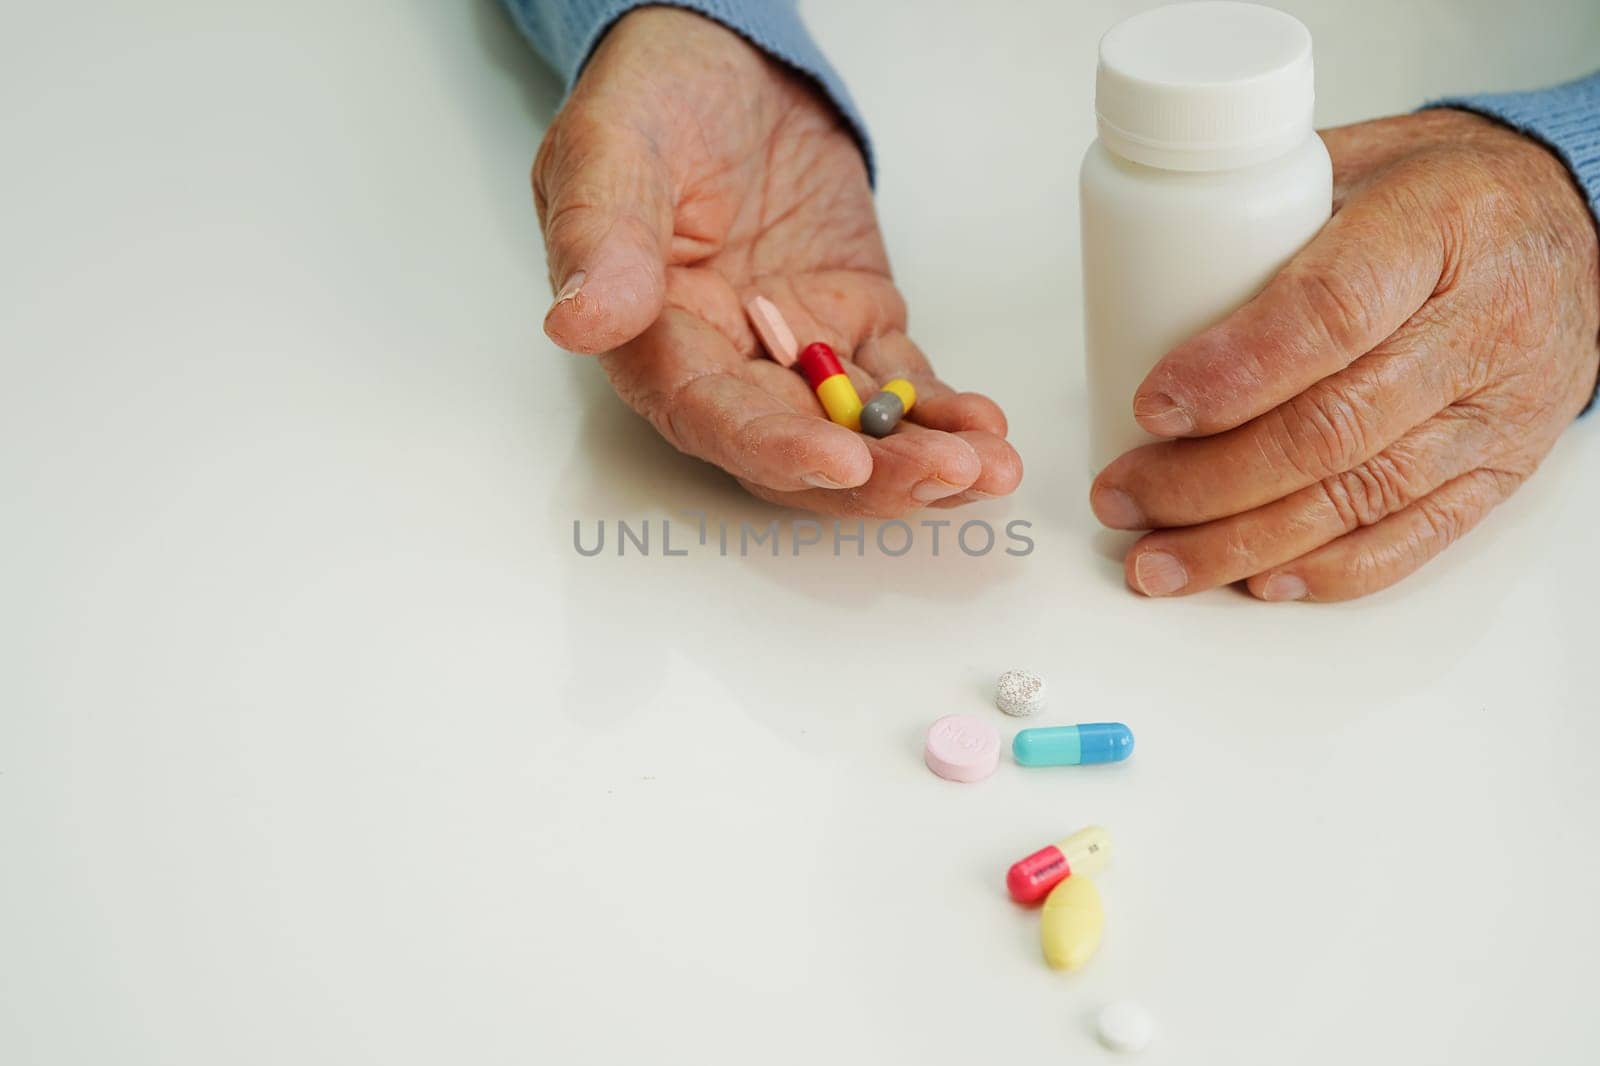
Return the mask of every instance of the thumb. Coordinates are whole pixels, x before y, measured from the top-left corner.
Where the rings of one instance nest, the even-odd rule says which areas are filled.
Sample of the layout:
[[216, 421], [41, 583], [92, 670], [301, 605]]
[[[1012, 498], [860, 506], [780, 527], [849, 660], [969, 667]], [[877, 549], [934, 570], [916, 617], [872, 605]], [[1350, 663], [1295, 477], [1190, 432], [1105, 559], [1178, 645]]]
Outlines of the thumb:
[[624, 124], [577, 113], [562, 116], [548, 134], [535, 163], [533, 181], [555, 299], [544, 321], [545, 332], [558, 345], [573, 352], [596, 353], [612, 350], [640, 335], [660, 314], [665, 298], [665, 265], [673, 228], [672, 198], [664, 164], [646, 139]]
[[1280, 405], [1361, 358], [1406, 323], [1436, 290], [1450, 268], [1449, 225], [1440, 223], [1451, 208], [1425, 189], [1379, 187], [1348, 202], [1256, 296], [1218, 324], [1179, 345], [1160, 360], [1137, 390], [1133, 403], [1135, 418], [1145, 430], [1162, 437], [1208, 435], [1236, 427]]

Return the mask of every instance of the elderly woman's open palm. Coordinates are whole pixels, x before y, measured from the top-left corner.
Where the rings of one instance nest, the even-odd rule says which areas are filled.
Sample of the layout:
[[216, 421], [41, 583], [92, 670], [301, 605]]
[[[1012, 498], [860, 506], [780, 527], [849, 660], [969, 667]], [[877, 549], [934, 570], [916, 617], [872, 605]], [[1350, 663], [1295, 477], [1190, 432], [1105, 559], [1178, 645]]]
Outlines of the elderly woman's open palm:
[[[782, 68], [732, 33], [696, 15], [651, 7], [627, 15], [605, 38], [542, 144], [532, 177], [557, 298], [546, 319], [546, 333], [568, 350], [597, 354], [617, 393], [679, 449], [723, 467], [757, 496], [824, 513], [893, 516], [927, 504], [952, 504], [1010, 492], [1021, 478], [1021, 461], [1006, 440], [1006, 419], [992, 400], [942, 384], [906, 333], [906, 307], [890, 276], [861, 150], [832, 106], [801, 77]], [[880, 441], [830, 423], [802, 376], [763, 357], [742, 307], [759, 292], [779, 306], [802, 344], [819, 339], [834, 346], [863, 397], [894, 376], [912, 379], [920, 396], [909, 421]]]

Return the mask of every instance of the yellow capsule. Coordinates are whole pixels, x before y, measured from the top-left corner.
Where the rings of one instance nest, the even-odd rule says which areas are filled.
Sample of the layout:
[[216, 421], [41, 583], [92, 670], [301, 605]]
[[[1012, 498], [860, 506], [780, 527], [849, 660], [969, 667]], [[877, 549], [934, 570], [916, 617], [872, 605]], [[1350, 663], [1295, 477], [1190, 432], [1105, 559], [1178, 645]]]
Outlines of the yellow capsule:
[[909, 413], [916, 403], [916, 390], [910, 381], [896, 378], [891, 380], [883, 385], [882, 391], [891, 392], [901, 400], [904, 409], [903, 413]]
[[839, 373], [826, 378], [815, 387], [815, 392], [832, 422], [853, 430], [860, 430], [860, 416], [863, 405], [847, 374]]
[[1104, 920], [1102, 900], [1092, 879], [1085, 876], [1071, 876], [1059, 883], [1044, 903], [1041, 914], [1041, 941], [1046, 961], [1052, 969], [1072, 971], [1082, 968], [1096, 952], [1102, 936]]

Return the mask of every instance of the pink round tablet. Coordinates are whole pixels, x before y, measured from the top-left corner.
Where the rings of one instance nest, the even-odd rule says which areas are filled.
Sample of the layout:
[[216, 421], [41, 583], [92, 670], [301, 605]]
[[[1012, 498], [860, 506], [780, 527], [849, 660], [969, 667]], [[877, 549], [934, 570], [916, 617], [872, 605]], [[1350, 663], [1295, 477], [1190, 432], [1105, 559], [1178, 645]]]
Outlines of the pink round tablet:
[[928, 729], [924, 755], [927, 766], [940, 777], [957, 782], [977, 782], [991, 775], [999, 764], [1000, 738], [997, 729], [985, 719], [969, 714], [952, 714], [939, 719]]

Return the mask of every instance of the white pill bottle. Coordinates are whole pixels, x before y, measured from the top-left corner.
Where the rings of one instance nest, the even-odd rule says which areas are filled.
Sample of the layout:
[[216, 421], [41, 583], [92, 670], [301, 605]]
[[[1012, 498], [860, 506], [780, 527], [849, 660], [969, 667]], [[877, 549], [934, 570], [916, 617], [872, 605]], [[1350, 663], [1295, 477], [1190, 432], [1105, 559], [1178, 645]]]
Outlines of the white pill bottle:
[[1255, 4], [1206, 0], [1156, 7], [1111, 28], [1100, 43], [1096, 87], [1097, 139], [1088, 149], [1079, 174], [1091, 460], [1097, 470], [1131, 447], [1157, 440], [1137, 426], [1131, 409], [1134, 392], [1157, 361], [1174, 346], [1218, 321], [1252, 297], [1331, 217], [1332, 163], [1313, 126], [1313, 46], [1307, 27], [1288, 14]]

